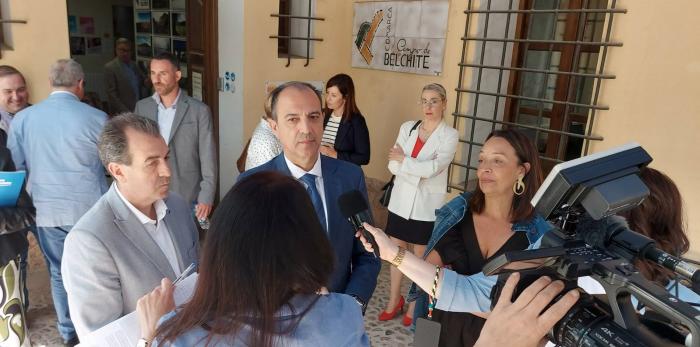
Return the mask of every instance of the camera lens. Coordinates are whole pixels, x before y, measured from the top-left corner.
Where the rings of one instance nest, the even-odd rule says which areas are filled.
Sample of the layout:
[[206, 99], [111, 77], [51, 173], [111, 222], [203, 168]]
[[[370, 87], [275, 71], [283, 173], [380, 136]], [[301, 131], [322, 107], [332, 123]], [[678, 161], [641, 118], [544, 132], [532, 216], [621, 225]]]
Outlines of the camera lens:
[[558, 345], [570, 347], [578, 346], [585, 347], [603, 346], [610, 347], [641, 346], [642, 344], [625, 330], [615, 324], [610, 314], [607, 309], [591, 296], [584, 293], [578, 303], [568, 312], [566, 316], [555, 325], [550, 335], [550, 339]]

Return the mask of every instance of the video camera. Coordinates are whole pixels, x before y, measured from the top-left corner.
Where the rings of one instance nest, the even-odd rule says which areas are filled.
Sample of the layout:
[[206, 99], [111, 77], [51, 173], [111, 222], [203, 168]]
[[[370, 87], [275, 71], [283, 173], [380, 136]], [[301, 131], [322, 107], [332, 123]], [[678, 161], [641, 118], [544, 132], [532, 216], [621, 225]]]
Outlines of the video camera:
[[[582, 292], [579, 301], [553, 328], [548, 337], [552, 342], [562, 346], [700, 346], [700, 332], [700, 312], [690, 305], [673, 296], [662, 287], [645, 279], [633, 265], [636, 259], [650, 259], [691, 281], [693, 289], [699, 291], [700, 271], [679, 259], [656, 248], [654, 241], [629, 229], [623, 218], [613, 215], [638, 206], [650, 192], [638, 176], [639, 170], [653, 160], [640, 145], [633, 143], [556, 165], [532, 200], [535, 210], [556, 227], [542, 238], [540, 248], [526, 251], [507, 252], [484, 265], [483, 272], [487, 275], [500, 275], [491, 295], [494, 306], [509, 272], [521, 272], [521, 277], [513, 299], [536, 279], [544, 275], [564, 281], [566, 290], [577, 288], [578, 277], [590, 276], [602, 285], [606, 293], [601, 298]], [[632, 295], [645, 306], [645, 315], [640, 315], [632, 304]]]

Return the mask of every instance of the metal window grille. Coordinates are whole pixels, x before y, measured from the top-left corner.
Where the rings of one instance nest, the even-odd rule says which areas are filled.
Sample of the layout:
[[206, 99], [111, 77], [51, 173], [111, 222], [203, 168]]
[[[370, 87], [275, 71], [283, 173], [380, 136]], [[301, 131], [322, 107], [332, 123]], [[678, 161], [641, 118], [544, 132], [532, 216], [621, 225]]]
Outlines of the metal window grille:
[[[269, 38], [278, 39], [278, 52], [285, 51], [284, 55], [287, 59], [287, 63], [284, 67], [289, 67], [293, 53], [290, 51], [293, 40], [306, 41], [306, 47], [305, 56], [300, 57], [306, 59], [304, 67], [309, 65], [310, 59], [311, 41], [316, 41], [320, 42], [324, 39], [317, 37], [311, 37], [312, 20], [324, 21], [326, 18], [312, 16], [313, 0], [307, 0], [308, 4], [308, 11], [306, 16], [301, 16], [292, 14], [290, 8], [290, 2], [294, 0], [280, 0], [280, 12], [287, 12], [285, 13], [271, 14], [271, 17], [275, 17], [279, 18], [279, 28], [278, 35], [270, 35]], [[292, 36], [291, 24], [293, 20], [307, 20], [307, 27], [306, 36]]]
[[448, 187], [462, 191], [473, 190], [475, 186], [479, 152], [488, 134], [497, 128], [514, 127], [523, 131], [535, 142], [546, 171], [557, 163], [587, 154], [591, 141], [602, 141], [603, 137], [592, 134], [592, 126], [597, 110], [608, 110], [609, 106], [598, 104], [598, 98], [602, 80], [614, 79], [615, 75], [606, 72], [604, 68], [608, 49], [622, 46], [621, 42], [611, 41], [611, 31], [614, 14], [626, 13], [625, 9], [616, 9], [616, 0], [487, 0], [477, 1], [469, 0], [465, 11], [466, 21], [458, 82], [453, 125], [461, 134], [457, 153], [450, 167]]

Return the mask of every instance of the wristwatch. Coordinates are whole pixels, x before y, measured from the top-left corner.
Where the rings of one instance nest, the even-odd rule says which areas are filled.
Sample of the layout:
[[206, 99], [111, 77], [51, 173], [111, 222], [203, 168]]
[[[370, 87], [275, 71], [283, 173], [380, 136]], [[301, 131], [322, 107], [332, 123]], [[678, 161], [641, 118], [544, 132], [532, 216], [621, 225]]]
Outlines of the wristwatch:
[[353, 294], [349, 294], [350, 296], [354, 298], [356, 302], [360, 305], [362, 312], [363, 316], [364, 315], [367, 307], [367, 304], [358, 296]]
[[139, 347], [149, 347], [151, 345], [151, 341], [148, 340], [143, 338], [140, 338], [138, 341], [136, 346]]

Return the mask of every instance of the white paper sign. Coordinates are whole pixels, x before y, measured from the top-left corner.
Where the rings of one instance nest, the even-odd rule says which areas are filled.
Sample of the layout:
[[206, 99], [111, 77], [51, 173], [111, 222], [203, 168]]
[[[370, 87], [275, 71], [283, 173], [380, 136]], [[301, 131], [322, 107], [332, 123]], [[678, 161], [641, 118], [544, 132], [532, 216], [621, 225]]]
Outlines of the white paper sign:
[[199, 72], [194, 72], [193, 70], [192, 75], [192, 97], [200, 101], [203, 101], [202, 88], [202, 74]]
[[352, 46], [352, 66], [355, 67], [433, 75], [442, 72], [442, 68], [449, 9], [449, 1], [433, 0], [429, 1], [395, 1], [354, 3], [354, 10]]

